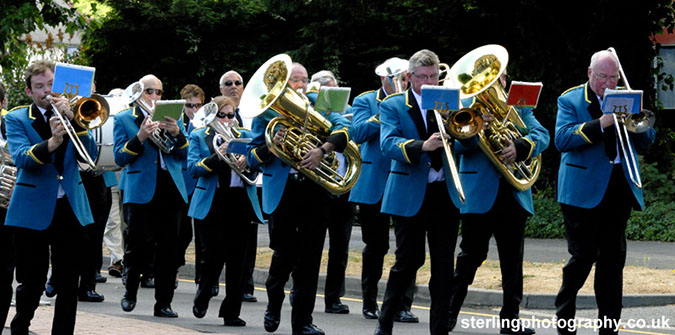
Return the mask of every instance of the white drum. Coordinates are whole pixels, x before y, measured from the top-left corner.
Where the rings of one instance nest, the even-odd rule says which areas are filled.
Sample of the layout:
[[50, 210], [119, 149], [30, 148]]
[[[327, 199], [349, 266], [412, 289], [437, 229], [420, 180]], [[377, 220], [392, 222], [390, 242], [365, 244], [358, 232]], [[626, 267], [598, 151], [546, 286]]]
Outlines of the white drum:
[[114, 162], [114, 136], [113, 132], [114, 122], [113, 118], [120, 112], [130, 107], [129, 106], [124, 99], [124, 98], [118, 95], [105, 95], [104, 97], [108, 103], [110, 108], [108, 119], [101, 127], [91, 130], [94, 139], [98, 146], [99, 153], [97, 159], [95, 160], [96, 168], [94, 171], [100, 172], [109, 171], [116, 171], [122, 169]]

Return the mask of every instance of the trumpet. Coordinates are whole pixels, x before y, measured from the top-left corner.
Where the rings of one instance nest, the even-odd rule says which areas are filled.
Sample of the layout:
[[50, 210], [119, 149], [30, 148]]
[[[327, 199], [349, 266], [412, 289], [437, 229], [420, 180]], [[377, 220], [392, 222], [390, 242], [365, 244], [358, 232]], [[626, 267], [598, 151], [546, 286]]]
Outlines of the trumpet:
[[[192, 121], [195, 128], [199, 128], [207, 126], [211, 126], [216, 132], [212, 144], [214, 150], [218, 155], [220, 159], [229, 165], [231, 169], [235, 171], [243, 181], [250, 185], [254, 185], [258, 176], [258, 172], [253, 170], [248, 166], [241, 168], [236, 163], [242, 155], [233, 153], [223, 153], [218, 149], [221, 142], [235, 140], [237, 136], [234, 136], [232, 127], [228, 124], [223, 124], [216, 120], [216, 116], [218, 108], [216, 103], [211, 102], [201, 107], [196, 113]], [[238, 125], [238, 121], [235, 119], [235, 125]]]
[[[64, 96], [69, 98], [73, 113], [73, 120], [82, 127], [89, 130], [97, 128], [103, 125], [109, 117], [109, 105], [103, 96], [93, 93], [90, 98], [65, 95]], [[80, 140], [69, 119], [65, 118], [54, 104], [52, 96], [48, 94], [47, 98], [60, 122], [63, 124], [68, 135], [78, 153], [90, 170], [96, 169], [96, 164], [89, 154], [86, 148]]]
[[[654, 125], [655, 121], [654, 113], [649, 110], [643, 109], [637, 114], [631, 114], [626, 117], [626, 113], [612, 113], [614, 120], [614, 124], [623, 154], [623, 158], [627, 165], [627, 169], [631, 180], [637, 188], [642, 188], [641, 178], [637, 161], [630, 142], [629, 132], [636, 133], [641, 133], [646, 131]], [[608, 51], [615, 55], [619, 69], [621, 77], [625, 85], [627, 90], [632, 90], [620, 62], [617, 54], [614, 48], [610, 47]]]
[[[130, 103], [128, 104], [134, 103], [146, 110], [151, 117], [153, 115], [156, 107], [155, 101], [152, 101], [149, 106], [144, 100], [140, 98], [144, 89], [144, 86], [142, 82], [138, 81], [133, 83], [126, 88], [122, 96]], [[176, 143], [172, 137], [163, 129], [158, 128], [151, 134], [150, 138], [161, 151], [165, 153], [170, 153], [174, 148]]]

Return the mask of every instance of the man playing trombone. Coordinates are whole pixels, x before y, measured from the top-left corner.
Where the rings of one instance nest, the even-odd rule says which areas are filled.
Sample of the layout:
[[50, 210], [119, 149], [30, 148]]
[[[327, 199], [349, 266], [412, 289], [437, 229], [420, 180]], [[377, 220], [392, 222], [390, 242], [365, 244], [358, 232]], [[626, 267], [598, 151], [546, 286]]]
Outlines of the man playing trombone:
[[408, 76], [412, 87], [403, 93], [391, 95], [380, 104], [380, 143], [384, 156], [392, 160], [389, 176], [386, 183], [382, 204], [382, 212], [393, 215], [394, 227], [397, 240], [396, 259], [389, 276], [376, 335], [388, 335], [392, 333], [394, 314], [399, 311], [399, 303], [403, 294], [414, 279], [417, 271], [425, 262], [425, 241], [427, 237], [431, 261], [431, 279], [429, 285], [431, 294], [430, 333], [436, 335], [447, 334], [447, 317], [449, 310], [449, 289], [453, 267], [453, 253], [455, 248], [459, 219], [457, 208], [461, 203], [449, 172], [447, 157], [443, 156], [443, 141], [433, 110], [421, 110], [421, 86], [426, 85], [439, 85], [439, 60], [436, 54], [428, 50], [420, 50], [409, 59]]
[[[558, 200], [561, 206], [571, 258], [563, 269], [562, 285], [555, 301], [557, 319], [570, 322], [575, 317], [577, 292], [583, 285], [594, 263], [596, 271], [595, 278], [595, 294], [598, 307], [598, 319], [616, 321], [620, 319], [622, 304], [622, 273], [626, 256], [626, 241], [625, 230], [632, 209], [641, 210], [644, 206], [642, 190], [630, 181], [627, 158], [621, 155], [622, 148], [618, 144], [614, 115], [602, 113], [601, 106], [606, 89], [615, 89], [620, 78], [621, 65], [615, 53], [605, 50], [594, 53], [587, 71], [589, 82], [568, 90], [558, 98], [558, 110], [555, 131], [555, 146], [562, 153], [558, 176]], [[640, 134], [632, 134], [623, 140], [634, 153], [635, 147], [644, 148], [654, 141], [655, 133], [654, 128]], [[570, 329], [558, 323], [558, 334], [575, 334]], [[601, 328], [599, 334], [617, 334], [612, 328]], [[639, 174], [639, 168], [631, 172]]]
[[[84, 238], [83, 226], [94, 222], [86, 194], [78, 169], [78, 160], [84, 160], [76, 150], [69, 136], [80, 141], [82, 147], [91, 156], [95, 158], [97, 153], [95, 141], [89, 132], [72, 121], [72, 129], [65, 120], [72, 120], [73, 116], [68, 99], [56, 96], [52, 91], [55, 65], [50, 61], [42, 60], [30, 65], [26, 72], [26, 92], [34, 104], [16, 109], [6, 115], [6, 129], [9, 149], [14, 163], [18, 170], [17, 180], [6, 216], [5, 225], [11, 227], [16, 241], [16, 278], [19, 284], [16, 290], [16, 313], [11, 323], [12, 334], [28, 334], [28, 328], [38, 306], [46, 281], [51, 256], [52, 269], [58, 290], [52, 330], [53, 334], [70, 334], [74, 333], [77, 302], [79, 262], [73, 262], [81, 253], [80, 247]], [[52, 116], [59, 112], [63, 117]]]
[[[124, 190], [123, 201], [127, 209], [128, 227], [128, 241], [125, 254], [125, 264], [128, 268], [126, 288], [121, 304], [123, 310], [128, 313], [135, 308], [142, 267], [151, 261], [156, 247], [155, 270], [155, 296], [154, 317], [178, 317], [170, 305], [173, 298], [176, 277], [180, 259], [178, 241], [181, 210], [187, 201], [187, 196], [182, 171], [182, 163], [186, 158], [189, 143], [186, 138], [183, 122], [166, 117], [167, 121], [155, 122], [151, 120], [154, 109], [155, 101], [160, 100], [163, 92], [161, 80], [152, 75], [147, 75], [140, 80], [144, 88], [134, 107], [120, 112], [114, 119], [114, 153], [115, 161], [119, 166], [124, 168], [121, 186]], [[165, 137], [172, 140], [173, 144], [170, 149], [163, 143], [157, 144], [150, 138], [162, 130], [166, 132]]]

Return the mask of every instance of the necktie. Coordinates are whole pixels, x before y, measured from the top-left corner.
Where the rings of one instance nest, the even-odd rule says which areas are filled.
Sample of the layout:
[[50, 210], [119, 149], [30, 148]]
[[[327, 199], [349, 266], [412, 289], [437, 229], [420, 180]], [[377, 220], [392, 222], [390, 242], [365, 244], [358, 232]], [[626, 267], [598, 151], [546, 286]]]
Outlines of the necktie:
[[[431, 160], [431, 167], [437, 171], [441, 171], [443, 164], [442, 158], [442, 154], [443, 148], [439, 148], [429, 153]], [[427, 115], [426, 119], [427, 123], [427, 133], [429, 134], [428, 139], [434, 133], [440, 131], [437, 124], [435, 115], [433, 110], [427, 110]]]
[[48, 106], [44, 115], [46, 119], [46, 123], [49, 123], [50, 118], [54, 115], [53, 110], [51, 104], [49, 107]]

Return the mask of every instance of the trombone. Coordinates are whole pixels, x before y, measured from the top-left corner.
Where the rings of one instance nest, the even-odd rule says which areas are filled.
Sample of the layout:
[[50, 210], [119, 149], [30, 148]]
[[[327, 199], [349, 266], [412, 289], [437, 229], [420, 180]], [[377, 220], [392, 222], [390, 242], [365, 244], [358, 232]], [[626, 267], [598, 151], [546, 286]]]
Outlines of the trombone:
[[[631, 180], [638, 188], [642, 188], [641, 179], [635, 153], [633, 151], [629, 136], [629, 131], [633, 133], [641, 133], [646, 131], [653, 126], [655, 119], [654, 113], [649, 110], [643, 109], [637, 114], [631, 114], [626, 117], [626, 113], [612, 113], [615, 127], [620, 143], [623, 154], [623, 158], [627, 165], [627, 169]], [[615, 55], [619, 71], [627, 90], [631, 90], [628, 80], [625, 74], [614, 47], [610, 47], [608, 51]]]
[[[88, 130], [94, 129], [103, 125], [109, 117], [109, 106], [104, 97], [97, 94], [92, 94], [92, 98], [81, 97], [76, 101], [77, 96], [71, 98], [67, 95], [64, 95], [69, 98], [72, 106], [73, 114], [73, 120], [82, 127]], [[67, 134], [79, 154], [88, 166], [90, 170], [96, 169], [96, 164], [89, 154], [86, 148], [81, 141], [71, 123], [68, 119], [63, 117], [55, 105], [50, 94], [47, 98], [60, 122], [64, 125]]]

